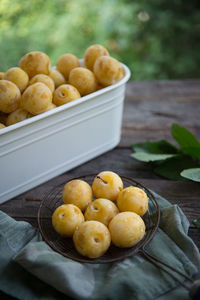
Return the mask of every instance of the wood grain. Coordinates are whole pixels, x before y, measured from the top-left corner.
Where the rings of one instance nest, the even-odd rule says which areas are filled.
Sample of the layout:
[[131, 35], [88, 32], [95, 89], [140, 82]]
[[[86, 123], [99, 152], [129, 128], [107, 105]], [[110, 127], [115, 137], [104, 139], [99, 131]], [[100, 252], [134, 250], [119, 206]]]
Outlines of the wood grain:
[[127, 94], [125, 102], [123, 119], [121, 146], [126, 147], [133, 143], [143, 141], [148, 139], [154, 141], [163, 138], [172, 141], [170, 131], [172, 123], [177, 123], [182, 126], [184, 126], [200, 139], [200, 124], [199, 120], [200, 110], [200, 81], [167, 81], [161, 82], [135, 83], [134, 82], [128, 83]]
[[189, 235], [200, 249], [200, 231], [193, 226], [192, 220], [200, 216], [200, 184], [190, 181], [170, 181], [157, 176], [153, 173], [151, 165], [146, 164], [136, 161], [130, 157], [131, 151], [130, 144], [150, 140], [154, 141], [164, 138], [174, 143], [171, 137], [170, 130], [172, 124], [175, 123], [186, 127], [194, 133], [200, 141], [200, 124], [199, 120], [200, 110], [200, 80], [188, 80], [182, 81], [176, 80], [174, 81], [134, 82], [128, 82], [124, 110], [122, 128], [122, 136], [120, 144], [114, 149], [86, 163], [39, 186], [0, 205], [0, 209], [16, 219], [30, 222], [33, 226], [37, 226], [37, 213], [40, 202], [46, 193], [59, 184], [63, 184], [72, 178], [84, 174], [96, 173], [105, 170], [112, 170], [120, 174], [132, 177], [164, 197], [174, 204], [178, 204], [190, 221]]
[[185, 101], [200, 100], [200, 80], [171, 80], [149, 81], [144, 81], [140, 82], [134, 81], [128, 83], [127, 88], [126, 99], [132, 101], [138, 100], [141, 101], [147, 101], [151, 100], [156, 101], [167, 101], [165, 102], [174, 101], [172, 102], [179, 101], [183, 102]]

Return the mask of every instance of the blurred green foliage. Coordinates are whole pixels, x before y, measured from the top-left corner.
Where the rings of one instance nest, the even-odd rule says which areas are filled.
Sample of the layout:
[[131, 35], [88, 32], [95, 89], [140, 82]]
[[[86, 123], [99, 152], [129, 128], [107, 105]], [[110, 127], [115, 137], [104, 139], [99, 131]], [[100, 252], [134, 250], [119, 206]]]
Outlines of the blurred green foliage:
[[40, 49], [49, 55], [54, 65], [61, 54], [69, 52], [82, 58], [86, 48], [91, 44], [98, 43], [106, 46], [112, 55], [129, 66], [132, 72], [133, 78], [139, 80], [185, 78], [195, 78], [200, 77], [200, 2], [196, 0], [187, 1], [181, 0], [135, 0], [61, 0], [0, 0], [0, 71], [4, 71], [13, 66], [17, 65], [21, 57], [28, 52]]

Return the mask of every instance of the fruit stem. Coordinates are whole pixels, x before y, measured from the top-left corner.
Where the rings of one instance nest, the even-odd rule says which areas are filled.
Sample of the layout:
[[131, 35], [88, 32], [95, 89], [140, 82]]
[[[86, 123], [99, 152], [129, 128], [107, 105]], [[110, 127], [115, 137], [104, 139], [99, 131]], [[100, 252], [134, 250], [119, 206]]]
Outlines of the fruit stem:
[[108, 184], [108, 182], [107, 182], [100, 177], [101, 176], [97, 176], [95, 177], [101, 180], [106, 184]]

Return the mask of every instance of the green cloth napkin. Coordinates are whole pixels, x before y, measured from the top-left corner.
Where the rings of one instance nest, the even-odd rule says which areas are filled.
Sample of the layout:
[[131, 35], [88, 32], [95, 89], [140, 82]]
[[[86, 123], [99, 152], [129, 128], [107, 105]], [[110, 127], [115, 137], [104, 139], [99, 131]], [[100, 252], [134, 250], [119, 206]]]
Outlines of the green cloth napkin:
[[[13, 219], [4, 213], [0, 211], [0, 290], [7, 294], [23, 300], [42, 299], [92, 299], [96, 300], [109, 299], [131, 299], [145, 300], [158, 298], [161, 299], [189, 299], [188, 292], [164, 272], [157, 268], [140, 255], [133, 256], [122, 261], [114, 263], [102, 264], [84, 264], [68, 259], [53, 251], [41, 238], [39, 232], [26, 222], [18, 222]], [[146, 247], [146, 251], [191, 277], [198, 273], [200, 269], [200, 257], [198, 249], [193, 242], [188, 236], [189, 223], [186, 217], [177, 205], [172, 205], [166, 200], [158, 195], [155, 195], [160, 206], [161, 210], [161, 220], [160, 227], [150, 244]], [[178, 276], [179, 280], [184, 278]]]

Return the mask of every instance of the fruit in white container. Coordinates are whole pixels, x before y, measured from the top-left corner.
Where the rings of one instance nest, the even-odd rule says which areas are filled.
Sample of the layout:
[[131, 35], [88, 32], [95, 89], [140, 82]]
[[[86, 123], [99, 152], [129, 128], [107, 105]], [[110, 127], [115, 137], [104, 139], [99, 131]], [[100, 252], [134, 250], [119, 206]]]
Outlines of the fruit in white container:
[[76, 68], [75, 68], [70, 72], [69, 77], [69, 83], [77, 88], [82, 97], [83, 96], [95, 92], [97, 89], [97, 81], [95, 76], [93, 72], [86, 68], [80, 67]]
[[4, 113], [10, 113], [16, 110], [19, 106], [20, 105], [21, 93], [19, 89], [13, 82], [6, 80], [0, 80], [0, 111], [2, 111]]
[[93, 71], [93, 67], [95, 62], [98, 57], [103, 56], [109, 56], [109, 53], [106, 48], [101, 45], [97, 44], [94, 44], [87, 48], [84, 54], [84, 63], [86, 67], [92, 71]]
[[19, 67], [25, 71], [28, 75], [30, 79], [31, 78], [37, 74], [42, 74], [49, 75], [49, 74], [51, 70], [51, 63], [49, 58], [48, 55], [40, 51], [35, 51], [28, 53], [22, 57], [19, 63]]
[[58, 60], [56, 65], [56, 69], [64, 76], [67, 81], [69, 77], [69, 75], [72, 69], [79, 67], [80, 65], [79, 59], [74, 55], [69, 53], [62, 55]]
[[66, 81], [64, 77], [59, 71], [55, 69], [56, 70], [51, 70], [49, 77], [50, 76], [53, 80], [55, 85], [55, 89], [56, 88], [61, 85], [66, 83]]
[[37, 115], [46, 111], [51, 103], [52, 103], [52, 92], [44, 83], [38, 82], [29, 86], [24, 92], [21, 99], [21, 108], [28, 111], [29, 112], [34, 115]]
[[45, 84], [51, 91], [53, 93], [55, 89], [55, 85], [53, 79], [47, 75], [43, 74], [38, 74], [34, 76], [29, 82], [29, 86], [35, 83], [40, 82]]
[[0, 129], [2, 129], [6, 127], [4, 124], [0, 123]]
[[28, 84], [29, 80], [28, 74], [25, 71], [18, 67], [14, 67], [7, 70], [7, 71], [4, 75], [4, 79], [7, 80], [11, 81], [17, 85], [21, 92], [22, 93], [24, 91]]
[[8, 115], [6, 122], [6, 126], [12, 125], [16, 123], [20, 122], [28, 118], [29, 118], [29, 112], [21, 108], [18, 108], [18, 109]]
[[78, 90], [73, 86], [69, 84], [64, 84], [60, 86], [54, 91], [53, 98], [53, 103], [57, 106], [59, 106], [75, 100], [80, 98], [81, 96]]
[[119, 61], [109, 56], [100, 56], [95, 62], [93, 70], [96, 77], [98, 81], [102, 86], [106, 87], [116, 83], [121, 80], [124, 76], [124, 71], [122, 66]]

